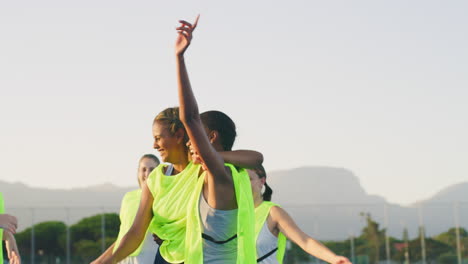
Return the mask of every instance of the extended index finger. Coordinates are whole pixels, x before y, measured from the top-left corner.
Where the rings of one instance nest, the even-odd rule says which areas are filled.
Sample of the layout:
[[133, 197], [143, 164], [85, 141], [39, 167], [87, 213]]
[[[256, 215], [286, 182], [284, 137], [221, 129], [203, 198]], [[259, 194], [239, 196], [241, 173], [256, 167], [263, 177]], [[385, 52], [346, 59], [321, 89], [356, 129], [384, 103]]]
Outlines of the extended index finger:
[[193, 26], [194, 30], [197, 26], [200, 15], [201, 14], [198, 14], [194, 22]]

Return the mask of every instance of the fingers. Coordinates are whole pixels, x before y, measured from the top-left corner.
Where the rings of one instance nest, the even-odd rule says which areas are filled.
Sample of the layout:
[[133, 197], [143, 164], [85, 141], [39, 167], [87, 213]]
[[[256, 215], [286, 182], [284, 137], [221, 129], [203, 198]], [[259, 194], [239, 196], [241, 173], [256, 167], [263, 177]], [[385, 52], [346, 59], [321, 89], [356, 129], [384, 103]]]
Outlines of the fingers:
[[198, 14], [193, 25], [193, 29], [195, 29], [197, 27], [198, 21], [200, 17], [200, 14]]
[[6, 223], [1, 226], [0, 227], [1, 228], [5, 230], [6, 231], [11, 232], [9, 233], [15, 234], [16, 232], [16, 226], [10, 223]]
[[11, 218], [12, 223], [14, 224], [15, 228], [17, 228], [18, 222], [17, 218], [14, 216], [10, 216]]
[[198, 14], [193, 24], [193, 25], [190, 23], [184, 20], [179, 20], [179, 24], [180, 22], [183, 26], [184, 27], [191, 28], [189, 29], [194, 30], [197, 26], [199, 20], [200, 14]]
[[20, 264], [20, 260], [19, 256], [15, 251], [11, 251], [11, 253], [9, 252], [8, 251], [9, 255], [10, 264]]
[[0, 217], [0, 224], [6, 224], [8, 223], [14, 225], [16, 228], [17, 226], [17, 218], [14, 216], [7, 214], [1, 214]]
[[191, 29], [184, 27], [181, 27], [177, 28], [179, 34], [182, 34], [186, 39], [190, 40], [192, 37], [192, 29]]
[[9, 223], [8, 228], [7, 230], [11, 233], [14, 234], [16, 233], [17, 225], [18, 224], [10, 224]]
[[164, 241], [155, 234], [151, 234], [153, 235], [153, 238], [154, 242], [155, 242], [159, 245], [161, 245], [163, 242]]
[[338, 260], [337, 264], [353, 264], [345, 257], [340, 257]]
[[192, 28], [193, 28], [192, 24], [184, 20], [179, 20], [179, 24], [180, 23], [187, 27]]

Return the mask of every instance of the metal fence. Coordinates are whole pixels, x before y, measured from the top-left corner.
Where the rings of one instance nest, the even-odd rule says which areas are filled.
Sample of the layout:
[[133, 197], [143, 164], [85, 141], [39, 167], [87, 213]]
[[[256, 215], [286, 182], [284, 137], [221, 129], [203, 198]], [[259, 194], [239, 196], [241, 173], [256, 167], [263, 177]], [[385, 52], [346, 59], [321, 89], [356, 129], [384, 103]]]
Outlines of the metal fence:
[[[456, 260], [453, 264], [468, 264], [468, 250], [462, 241], [467, 234], [461, 234], [462, 228], [468, 229], [468, 203], [433, 203], [431, 204], [420, 204], [414, 207], [407, 208], [385, 204], [324, 204], [284, 205], [284, 207], [298, 223], [305, 232], [321, 241], [346, 241], [349, 253], [347, 257], [354, 263], [364, 264], [372, 263], [369, 256], [358, 253], [355, 243], [366, 223], [361, 213], [370, 213], [371, 217], [379, 224], [384, 233], [383, 251], [380, 258], [379, 264], [385, 264], [408, 263], [409, 258], [402, 262], [398, 262], [391, 258], [396, 248], [390, 237], [404, 240], [403, 236], [404, 230], [408, 230], [409, 239], [418, 241], [417, 254], [421, 258], [410, 262], [414, 264], [422, 264], [439, 263], [427, 243], [428, 239], [446, 231], [450, 228], [455, 228], [455, 245], [452, 252], [456, 252]], [[72, 254], [72, 246], [74, 239], [70, 232], [70, 227], [85, 217], [100, 215], [100, 241], [95, 245], [97, 252], [103, 252], [107, 247], [108, 234], [116, 231], [106, 226], [106, 213], [118, 213], [118, 208], [110, 207], [87, 207], [59, 208], [44, 207], [40, 208], [9, 208], [8, 213], [16, 215], [20, 222], [20, 232], [26, 228], [30, 228], [30, 252], [21, 252], [22, 262], [36, 264], [57, 263], [83, 263], [83, 257]], [[56, 255], [44, 254], [39, 245], [44, 241], [37, 241], [37, 224], [50, 220], [62, 221], [66, 227], [62, 235], [62, 241], [65, 255]], [[312, 257], [302, 259], [295, 256], [293, 251], [288, 249], [285, 263], [325, 263]], [[401, 250], [415, 250], [406, 244]]]

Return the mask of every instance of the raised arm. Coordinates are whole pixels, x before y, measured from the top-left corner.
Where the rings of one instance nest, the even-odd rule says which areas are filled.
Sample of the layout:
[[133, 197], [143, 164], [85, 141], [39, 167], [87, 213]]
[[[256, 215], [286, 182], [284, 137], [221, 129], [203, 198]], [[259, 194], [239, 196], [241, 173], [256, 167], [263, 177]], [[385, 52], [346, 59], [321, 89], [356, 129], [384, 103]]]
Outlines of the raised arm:
[[105, 256], [101, 263], [108, 264], [113, 264], [117, 263], [128, 256], [137, 249], [143, 240], [146, 234], [148, 227], [153, 216], [152, 210], [153, 198], [151, 193], [146, 184], [142, 185], [142, 194], [141, 199], [138, 210], [133, 223], [130, 229], [122, 239], [118, 247], [114, 253], [109, 256]]
[[283, 233], [286, 237], [299, 246], [307, 253], [325, 261], [329, 263], [336, 264], [352, 264], [346, 257], [338, 256], [325, 246], [316, 240], [304, 233], [297, 225], [287, 212], [283, 209], [275, 206], [271, 208], [270, 215], [277, 224], [279, 231]]
[[209, 174], [214, 175], [213, 181], [221, 183], [230, 182], [230, 176], [225, 171], [223, 159], [212, 146], [209, 141], [203, 125], [201, 121], [197, 103], [191, 87], [184, 59], [184, 54], [191, 42], [192, 38], [192, 34], [197, 25], [198, 17], [197, 18], [193, 25], [180, 19], [181, 26], [177, 28], [178, 32], [175, 48], [176, 48], [178, 87], [180, 110], [180, 118], [185, 127], [193, 148], [199, 154], [209, 173]]

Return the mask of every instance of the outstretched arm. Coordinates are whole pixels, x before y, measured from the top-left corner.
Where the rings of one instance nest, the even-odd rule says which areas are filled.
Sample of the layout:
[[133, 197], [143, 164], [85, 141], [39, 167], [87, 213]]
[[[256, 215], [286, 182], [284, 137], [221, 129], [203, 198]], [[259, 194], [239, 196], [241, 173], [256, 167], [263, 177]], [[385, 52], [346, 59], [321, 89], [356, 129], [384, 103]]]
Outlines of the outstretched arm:
[[142, 194], [140, 204], [134, 221], [130, 229], [122, 239], [118, 247], [114, 253], [108, 256], [105, 256], [101, 263], [108, 264], [113, 264], [117, 263], [129, 255], [136, 250], [143, 240], [145, 236], [150, 222], [153, 216], [152, 209], [153, 197], [149, 190], [147, 185], [145, 183], [142, 187]]
[[297, 225], [287, 212], [283, 209], [275, 206], [271, 208], [270, 215], [277, 224], [279, 231], [283, 233], [286, 237], [299, 246], [306, 252], [312, 255], [329, 263], [336, 264], [352, 264], [346, 257], [338, 256], [325, 246], [316, 240], [304, 233]]
[[110, 258], [112, 255], [113, 249], [115, 245], [115, 241], [109, 248], [96, 259], [92, 262], [89, 264], [101, 264], [103, 260], [107, 259], [105, 258]]

